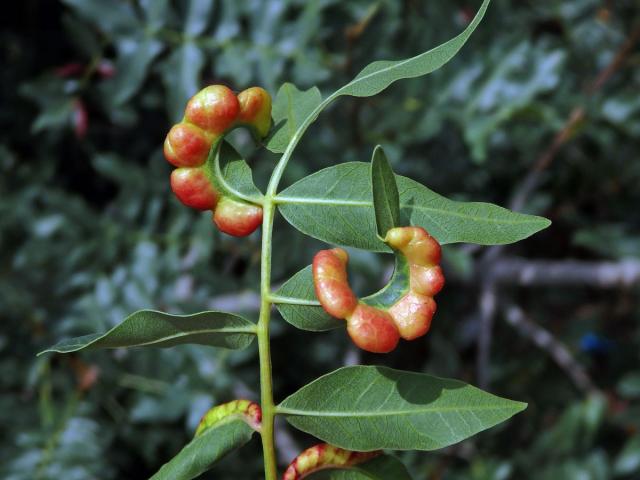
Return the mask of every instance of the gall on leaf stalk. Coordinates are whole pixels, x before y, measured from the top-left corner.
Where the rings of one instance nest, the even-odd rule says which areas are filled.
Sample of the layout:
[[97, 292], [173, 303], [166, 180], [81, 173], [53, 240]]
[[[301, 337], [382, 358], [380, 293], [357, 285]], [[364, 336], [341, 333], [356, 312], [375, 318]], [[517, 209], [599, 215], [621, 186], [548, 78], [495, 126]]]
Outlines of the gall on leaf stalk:
[[340, 248], [319, 251], [313, 259], [313, 278], [316, 295], [325, 311], [334, 317], [346, 320], [348, 333], [356, 345], [364, 350], [375, 353], [386, 353], [395, 349], [400, 339], [413, 340], [427, 334], [436, 310], [436, 303], [433, 298], [444, 286], [444, 277], [440, 267], [441, 251], [439, 243], [421, 227], [399, 227], [388, 230], [384, 240], [395, 252], [397, 257], [396, 270], [389, 284], [376, 294], [361, 300], [356, 297], [348, 282], [347, 269], [348, 253]]
[[241, 418], [253, 429], [260, 432], [261, 428], [262, 414], [261, 408], [257, 403], [247, 400], [234, 400], [214, 407], [205, 413], [200, 421], [195, 433], [196, 437], [202, 434], [213, 426], [231, 418]]
[[213, 150], [218, 148], [221, 141], [228, 132], [239, 126], [249, 127], [256, 139], [260, 140], [268, 134], [271, 124], [271, 96], [261, 87], [253, 87], [243, 91], [236, 96], [228, 87], [221, 85], [212, 85], [203, 89], [189, 100], [182, 121], [172, 127], [164, 141], [164, 155], [171, 164], [177, 167], [171, 174], [171, 189], [182, 203], [197, 210], [213, 210], [213, 222], [222, 232], [238, 237], [250, 235], [262, 222], [262, 207], [248, 202], [235, 196], [221, 187], [217, 180], [213, 163], [216, 162], [215, 155], [209, 155]]
[[300, 480], [314, 473], [324, 469], [335, 468], [348, 468], [365, 462], [381, 455], [382, 451], [364, 452], [355, 452], [336, 447], [325, 443], [321, 443], [307, 449], [298, 455], [291, 463], [286, 470], [283, 476], [283, 480]]

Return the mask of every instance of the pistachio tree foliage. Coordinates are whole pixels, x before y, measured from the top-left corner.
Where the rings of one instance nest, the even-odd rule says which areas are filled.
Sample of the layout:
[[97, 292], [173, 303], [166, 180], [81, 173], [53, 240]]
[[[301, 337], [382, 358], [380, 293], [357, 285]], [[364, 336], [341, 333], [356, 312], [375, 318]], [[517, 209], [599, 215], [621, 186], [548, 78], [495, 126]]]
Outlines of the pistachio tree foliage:
[[[476, 319], [468, 298], [474, 294], [474, 256], [459, 244], [508, 245], [523, 256], [560, 257], [568, 226], [576, 230], [571, 243], [594, 256], [633, 256], [633, 237], [615, 215], [600, 229], [589, 228], [588, 217], [605, 216], [605, 203], [573, 211], [570, 192], [578, 178], [591, 193], [606, 189], [609, 168], [594, 164], [589, 178], [570, 170], [583, 153], [574, 151], [548, 188], [526, 204], [527, 215], [502, 208], [513, 187], [559, 127], [581, 92], [576, 78], [599, 74], [623, 43], [634, 12], [630, 3], [602, 11], [595, 2], [539, 3], [518, 11], [506, 2], [400, 2], [111, 2], [67, 0], [41, 8], [41, 17], [56, 18], [64, 41], [54, 63], [41, 65], [33, 52], [27, 81], [3, 73], [6, 84], [21, 86], [6, 104], [30, 112], [14, 139], [3, 140], [2, 242], [4, 270], [21, 272], [0, 285], [11, 333], [2, 336], [2, 366], [7, 391], [22, 393], [5, 400], [1, 474], [9, 478], [277, 478], [390, 478], [429, 478], [445, 468], [451, 478], [632, 478], [640, 463], [624, 400], [637, 398], [637, 375], [605, 361], [613, 386], [620, 380], [616, 418], [601, 395], [582, 400], [539, 352], [527, 350], [514, 331], [505, 330], [495, 343], [491, 391], [515, 400], [507, 400], [475, 387], [473, 353]], [[257, 84], [274, 100], [267, 129], [225, 131], [220, 143], [206, 141], [205, 177], [220, 195], [196, 198], [195, 208], [223, 213], [193, 213], [169, 195], [170, 166], [162, 158], [162, 143], [173, 124], [180, 125], [190, 98], [206, 85], [226, 85], [238, 95]], [[637, 177], [633, 164], [621, 162], [635, 128], [633, 90], [615, 84], [617, 95], [594, 100], [593, 126], [581, 124], [594, 153], [617, 139], [609, 160], [629, 171], [616, 184], [616, 202], [633, 202], [625, 187]], [[355, 302], [342, 316], [326, 307], [312, 263], [318, 253], [338, 249], [349, 255], [342, 267]], [[443, 257], [412, 263], [388, 232], [420, 227], [443, 248]], [[379, 344], [360, 341], [355, 319], [384, 318], [393, 342]], [[414, 272], [442, 264], [446, 285], [418, 294]], [[429, 322], [402, 324], [404, 299], [417, 294]], [[595, 333], [595, 347], [584, 346], [585, 362], [605, 358], [612, 345]], [[550, 292], [531, 292], [536, 311], [544, 319], [543, 299], [561, 310], [565, 304]], [[223, 215], [231, 200], [252, 208], [247, 227], [236, 228], [237, 209]], [[607, 450], [593, 447], [604, 424], [615, 439]], [[193, 190], [176, 187], [184, 178], [172, 173], [171, 185], [183, 204]], [[530, 409], [475, 439], [474, 435], [521, 412], [529, 401]], [[566, 340], [588, 338], [586, 330], [571, 331]], [[57, 341], [47, 354], [35, 358], [33, 352]], [[597, 331], [597, 319], [584, 312], [589, 328]], [[566, 227], [558, 233], [542, 215]], [[37, 141], [19, 140], [30, 128]], [[29, 404], [29, 415], [11, 414]], [[590, 61], [574, 66], [589, 51]]]

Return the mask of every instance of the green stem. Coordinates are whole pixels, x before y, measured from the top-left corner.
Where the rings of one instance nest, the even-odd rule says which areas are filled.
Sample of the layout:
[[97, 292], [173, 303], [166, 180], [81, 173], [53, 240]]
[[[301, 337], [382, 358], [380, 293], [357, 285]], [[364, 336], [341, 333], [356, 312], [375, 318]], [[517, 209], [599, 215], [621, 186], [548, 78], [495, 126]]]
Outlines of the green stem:
[[270, 349], [269, 326], [272, 303], [271, 286], [271, 267], [273, 223], [276, 205], [275, 200], [279, 183], [295, 148], [306, 130], [321, 111], [327, 105], [335, 98], [335, 93], [319, 105], [303, 122], [301, 126], [292, 138], [286, 150], [280, 159], [273, 172], [265, 195], [262, 202], [263, 210], [261, 264], [261, 279], [260, 283], [261, 301], [260, 313], [257, 328], [260, 368], [262, 423], [261, 433], [264, 461], [265, 480], [277, 480], [277, 466], [275, 454], [274, 435], [274, 419], [277, 412], [273, 399], [272, 382], [272, 371]]
[[261, 399], [262, 417], [262, 426], [261, 435], [263, 449], [265, 480], [277, 480], [277, 468], [274, 441], [274, 426], [275, 408], [272, 387], [272, 368], [271, 363], [269, 325], [271, 310], [270, 290], [272, 239], [272, 233], [275, 207], [271, 197], [266, 197], [263, 206], [262, 242], [261, 259], [261, 280], [260, 284], [261, 298], [260, 314], [257, 329], [260, 366]]

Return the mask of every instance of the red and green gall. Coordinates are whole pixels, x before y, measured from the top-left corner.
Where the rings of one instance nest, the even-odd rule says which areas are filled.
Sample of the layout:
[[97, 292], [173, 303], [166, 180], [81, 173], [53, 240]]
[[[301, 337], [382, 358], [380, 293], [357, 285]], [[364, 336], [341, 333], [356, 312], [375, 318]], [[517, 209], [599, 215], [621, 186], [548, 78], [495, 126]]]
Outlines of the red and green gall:
[[426, 334], [430, 327], [432, 318], [436, 310], [436, 304], [433, 298], [444, 286], [444, 276], [439, 265], [441, 258], [441, 249], [439, 243], [421, 227], [399, 227], [388, 230], [385, 241], [402, 260], [402, 268], [406, 271], [406, 275], [398, 277], [402, 283], [397, 290], [401, 293], [383, 305], [372, 305], [358, 299], [348, 283], [347, 271], [348, 253], [342, 249], [322, 250], [315, 255], [312, 268], [315, 292], [324, 310], [332, 316], [346, 320], [348, 333], [356, 345], [364, 350], [376, 353], [386, 353], [395, 349], [400, 339], [413, 340]]
[[253, 87], [243, 91], [236, 96], [228, 87], [221, 85], [213, 85], [205, 88], [192, 97], [187, 104], [183, 120], [171, 128], [164, 142], [164, 155], [171, 164], [177, 167], [171, 174], [171, 188], [180, 201], [189, 207], [200, 210], [213, 210], [213, 221], [221, 231], [234, 236], [246, 236], [256, 230], [262, 221], [262, 207], [224, 193], [217, 187], [211, 164], [211, 150], [218, 147], [225, 134], [236, 127], [243, 126], [249, 128], [258, 140], [264, 138], [268, 133], [271, 126], [271, 96], [261, 87]]

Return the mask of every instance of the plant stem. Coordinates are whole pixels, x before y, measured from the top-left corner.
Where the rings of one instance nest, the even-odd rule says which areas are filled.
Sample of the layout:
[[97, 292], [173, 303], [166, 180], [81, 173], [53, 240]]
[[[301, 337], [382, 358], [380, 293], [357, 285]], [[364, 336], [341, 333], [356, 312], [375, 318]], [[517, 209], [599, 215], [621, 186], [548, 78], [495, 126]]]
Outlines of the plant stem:
[[266, 194], [262, 200], [263, 211], [261, 257], [261, 278], [260, 283], [261, 303], [257, 331], [260, 366], [262, 422], [261, 436], [263, 449], [265, 480], [277, 480], [277, 467], [274, 440], [274, 419], [277, 412], [274, 404], [272, 386], [272, 373], [270, 349], [269, 324], [272, 304], [271, 287], [271, 271], [272, 237], [275, 208], [275, 199], [279, 183], [295, 148], [306, 130], [324, 107], [333, 100], [333, 96], [327, 99], [320, 105], [307, 117], [294, 135], [271, 175]]
[[260, 368], [261, 399], [262, 417], [262, 426], [261, 435], [263, 449], [265, 480], [277, 480], [277, 468], [274, 441], [274, 424], [275, 410], [272, 387], [272, 369], [271, 364], [269, 327], [271, 310], [270, 289], [271, 271], [272, 234], [275, 207], [272, 197], [268, 196], [264, 199], [263, 208], [261, 262], [261, 279], [260, 284], [261, 300], [260, 313], [257, 328]]

